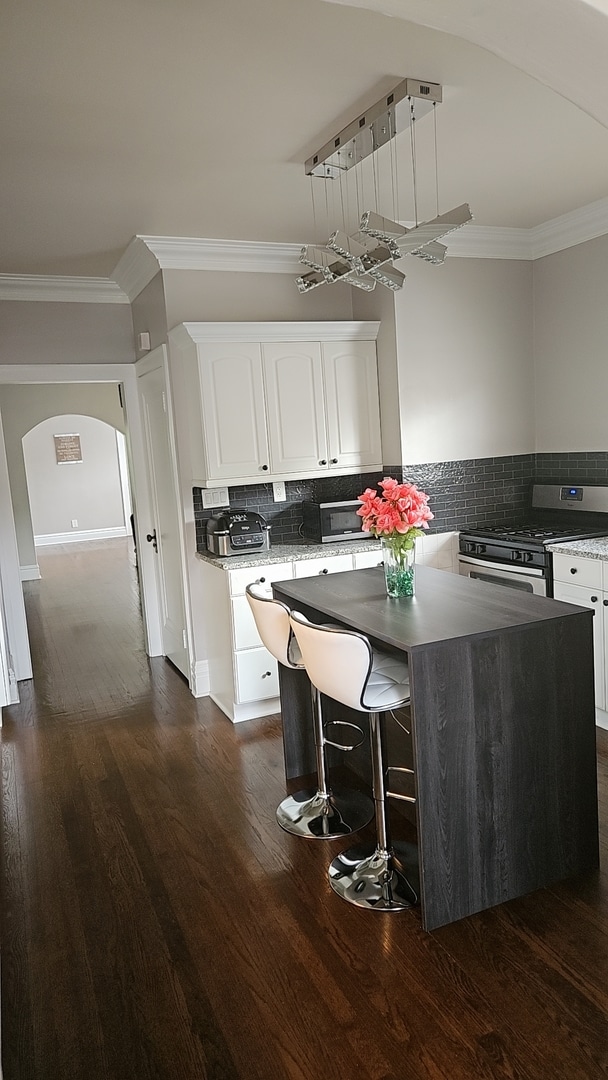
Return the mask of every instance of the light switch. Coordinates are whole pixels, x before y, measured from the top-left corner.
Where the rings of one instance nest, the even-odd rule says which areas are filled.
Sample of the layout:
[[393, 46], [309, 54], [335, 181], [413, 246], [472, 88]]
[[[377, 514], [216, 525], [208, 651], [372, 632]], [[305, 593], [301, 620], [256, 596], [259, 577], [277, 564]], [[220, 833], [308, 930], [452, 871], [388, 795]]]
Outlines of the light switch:
[[212, 489], [202, 489], [202, 503], [204, 509], [212, 509], [229, 506], [229, 495], [227, 487]]

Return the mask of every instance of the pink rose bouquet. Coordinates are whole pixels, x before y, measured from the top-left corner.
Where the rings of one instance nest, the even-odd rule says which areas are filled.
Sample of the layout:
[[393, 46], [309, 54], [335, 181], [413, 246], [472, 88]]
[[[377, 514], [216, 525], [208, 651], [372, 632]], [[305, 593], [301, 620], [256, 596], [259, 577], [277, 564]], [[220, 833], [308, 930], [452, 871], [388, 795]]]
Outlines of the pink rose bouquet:
[[406, 553], [414, 548], [416, 538], [423, 534], [422, 529], [428, 529], [428, 523], [434, 516], [428, 507], [429, 497], [413, 484], [399, 483], [391, 477], [382, 479], [379, 485], [382, 490], [382, 496], [374, 489], [368, 488], [359, 497], [362, 506], [356, 513], [363, 518], [362, 529], [383, 540], [391, 550], [396, 563], [403, 567], [406, 562]]

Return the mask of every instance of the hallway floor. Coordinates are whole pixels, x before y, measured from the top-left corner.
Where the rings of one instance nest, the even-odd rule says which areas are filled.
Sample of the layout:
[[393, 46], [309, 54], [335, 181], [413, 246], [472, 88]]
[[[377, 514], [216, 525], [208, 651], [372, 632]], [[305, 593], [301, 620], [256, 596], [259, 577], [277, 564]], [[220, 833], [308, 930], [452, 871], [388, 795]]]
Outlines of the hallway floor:
[[394, 916], [363, 912], [341, 901], [327, 886], [326, 865], [345, 844], [300, 841], [279, 830], [273, 814], [284, 790], [280, 721], [274, 716], [233, 726], [209, 699], [193, 699], [183, 678], [164, 659], [145, 656], [132, 542], [123, 539], [40, 550], [41, 581], [24, 583], [36, 678], [20, 684], [21, 702], [3, 711], [2, 1030], [4, 1080], [559, 1080], [597, 1080], [608, 1075], [608, 733], [598, 733], [602, 869], [426, 934], [415, 909]]

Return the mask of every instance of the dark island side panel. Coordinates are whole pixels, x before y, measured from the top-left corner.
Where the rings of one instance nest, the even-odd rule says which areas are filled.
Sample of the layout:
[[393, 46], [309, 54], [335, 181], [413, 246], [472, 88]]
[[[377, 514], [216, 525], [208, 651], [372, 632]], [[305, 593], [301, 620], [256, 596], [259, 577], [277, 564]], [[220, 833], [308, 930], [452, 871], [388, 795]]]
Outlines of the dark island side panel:
[[591, 620], [582, 613], [558, 621], [529, 626], [520, 634], [499, 634], [428, 647], [411, 657], [411, 670], [416, 771], [420, 778], [417, 808], [421, 870], [425, 883], [425, 922], [428, 930], [597, 866], [599, 862], [596, 777]]

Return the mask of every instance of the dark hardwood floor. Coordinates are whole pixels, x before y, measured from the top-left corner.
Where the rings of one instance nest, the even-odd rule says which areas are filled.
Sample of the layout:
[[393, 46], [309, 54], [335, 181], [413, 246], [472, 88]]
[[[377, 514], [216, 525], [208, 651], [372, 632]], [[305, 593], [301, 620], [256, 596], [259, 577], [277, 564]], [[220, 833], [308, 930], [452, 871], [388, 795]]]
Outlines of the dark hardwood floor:
[[71, 545], [39, 553], [43, 580], [25, 584], [36, 679], [20, 685], [22, 701], [3, 712], [2, 990], [4, 1080], [377, 1080], [594, 1080], [608, 1075], [608, 732], [598, 735], [603, 869], [426, 934], [415, 909], [398, 915], [369, 914], [340, 901], [327, 886], [326, 865], [343, 844], [303, 842], [280, 831], [273, 816], [284, 789], [279, 719], [272, 717], [233, 726], [208, 699], [193, 699], [183, 679], [166, 661], [145, 656], [131, 543], [120, 540], [97, 545]]

